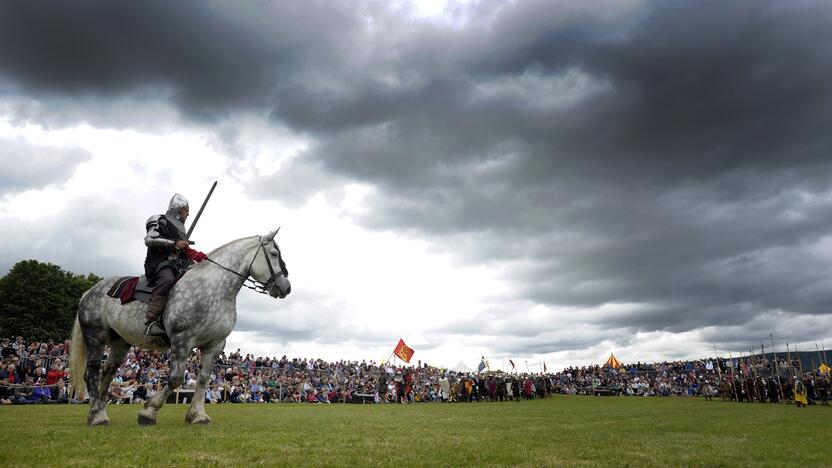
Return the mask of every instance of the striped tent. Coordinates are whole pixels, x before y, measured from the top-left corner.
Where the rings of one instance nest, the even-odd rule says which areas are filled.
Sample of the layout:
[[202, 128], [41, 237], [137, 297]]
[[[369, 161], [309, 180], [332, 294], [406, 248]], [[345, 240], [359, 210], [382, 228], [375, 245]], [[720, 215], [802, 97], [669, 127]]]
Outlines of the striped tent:
[[613, 353], [612, 352], [609, 358], [604, 365], [604, 366], [609, 367], [616, 369], [620, 368], [622, 365], [619, 360], [615, 357]]

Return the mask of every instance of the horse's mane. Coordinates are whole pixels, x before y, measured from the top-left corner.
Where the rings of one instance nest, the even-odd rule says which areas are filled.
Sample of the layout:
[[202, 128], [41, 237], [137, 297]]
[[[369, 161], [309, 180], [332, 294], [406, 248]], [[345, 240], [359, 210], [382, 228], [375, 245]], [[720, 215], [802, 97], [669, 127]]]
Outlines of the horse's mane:
[[258, 236], [248, 236], [250, 237], [245, 237], [236, 239], [228, 242], [216, 248], [209, 252], [209, 257], [218, 252], [222, 250], [228, 246], [234, 243], [245, 240], [252, 239], [255, 237], [260, 237]]

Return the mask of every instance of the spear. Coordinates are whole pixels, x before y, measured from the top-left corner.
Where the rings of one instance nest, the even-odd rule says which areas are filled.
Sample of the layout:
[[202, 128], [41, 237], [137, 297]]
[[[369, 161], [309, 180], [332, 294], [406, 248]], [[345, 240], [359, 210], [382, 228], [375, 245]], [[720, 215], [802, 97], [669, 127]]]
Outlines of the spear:
[[821, 344], [824, 358], [824, 362], [828, 365], [827, 366], [829, 365], [829, 361], [826, 359], [826, 355], [825, 348], [823, 340]]
[[816, 342], [815, 341], [816, 353], [817, 351], [819, 361], [822, 363], [823, 361], [821, 357], [820, 351]]
[[724, 402], [724, 395], [722, 392], [722, 380], [721, 369], [718, 356], [716, 349], [715, 343], [713, 343], [716, 362], [716, 366], [718, 373], [720, 392]]
[[794, 372], [793, 363], [790, 352], [790, 348], [788, 342], [788, 340], [786, 344], [787, 350], [787, 356], [789, 368], [790, 377], [794, 377]]
[[747, 365], [740, 351], [739, 358], [739, 364], [738, 364], [740, 372], [740, 383], [741, 387], [744, 391], [747, 398], [750, 403], [751, 401], [748, 391], [748, 387], [746, 382], [747, 380], [747, 374], [748, 370]]
[[801, 382], [804, 376], [804, 373], [802, 365], [802, 359], [800, 355], [800, 353], [796, 346], [795, 345], [795, 349], [799, 366], [800, 378]]
[[731, 364], [730, 368], [731, 374], [731, 379], [732, 385], [735, 401], [739, 402], [739, 400], [737, 394], [736, 383], [733, 359], [731, 354], [729, 350], [729, 359]]
[[773, 333], [770, 333], [771, 342], [772, 346], [772, 352], [774, 357], [775, 369], [777, 375], [776, 380], [780, 397], [780, 401], [784, 401], [783, 400], [784, 393], [780, 381], [780, 374], [778, 361], [773, 339]]

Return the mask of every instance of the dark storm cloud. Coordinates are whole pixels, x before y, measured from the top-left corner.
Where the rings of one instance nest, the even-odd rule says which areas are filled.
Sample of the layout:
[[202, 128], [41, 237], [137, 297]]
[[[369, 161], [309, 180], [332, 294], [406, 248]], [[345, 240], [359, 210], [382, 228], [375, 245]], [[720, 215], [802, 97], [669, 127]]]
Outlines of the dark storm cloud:
[[[583, 323], [639, 331], [663, 330], [682, 332], [708, 326], [734, 327], [773, 312], [828, 321], [829, 259], [817, 253], [830, 229], [832, 86], [832, 6], [827, 2], [613, 2], [603, 7], [583, 3], [530, 1], [507, 4], [481, 3], [457, 10], [467, 21], [453, 26], [397, 18], [378, 3], [258, 3], [237, 7], [224, 3], [93, 3], [40, 6], [32, 2], [6, 3], [0, 11], [0, 76], [36, 99], [121, 98], [142, 93], [171, 99], [185, 115], [209, 123], [241, 110], [263, 115], [315, 141], [300, 157], [273, 176], [254, 181], [258, 194], [293, 179], [297, 189], [270, 193], [296, 202], [331, 181], [359, 180], [377, 188], [361, 221], [367, 227], [419, 234], [468, 261], [500, 268], [518, 296], [533, 303], [587, 310], [607, 304], [635, 304], [622, 313], [583, 313]], [[806, 334], [793, 321], [781, 333]], [[551, 338], [517, 330], [527, 340]], [[497, 331], [472, 325], [471, 333]], [[516, 321], [525, 311], [504, 312]]]
[[198, 118], [217, 119], [239, 108], [257, 106], [269, 101], [280, 79], [292, 76], [315, 60], [330, 61], [341, 51], [344, 37], [348, 39], [354, 16], [345, 15], [346, 5], [305, 2], [273, 4], [266, 2], [249, 3], [241, 7], [225, 2], [141, 2], [117, 1], [51, 4], [35, 2], [6, 2], [0, 8], [0, 74], [24, 92], [46, 98], [51, 96], [100, 97], [118, 98], [127, 95], [170, 98], [187, 114]]
[[[645, 309], [603, 319], [606, 326], [632, 326], [639, 330], [687, 331], [708, 324], [740, 324], [764, 310], [778, 309], [796, 313], [828, 314], [829, 262], [812, 254], [811, 247], [830, 231], [830, 135], [823, 128], [832, 116], [832, 65], [818, 58], [831, 52], [827, 23], [832, 19], [828, 5], [707, 4], [661, 2], [622, 20], [620, 28], [604, 32], [590, 13], [552, 22], [535, 18], [542, 10], [524, 3], [496, 18], [489, 40], [496, 47], [490, 54], [473, 54], [447, 83], [459, 84], [431, 89], [416, 112], [410, 107], [385, 124], [338, 132], [318, 155], [332, 167], [383, 187], [366, 222], [379, 227], [403, 227], [459, 239], [458, 234], [488, 232], [493, 244], [473, 248], [472, 259], [491, 260], [522, 257], [534, 266], [507, 273], [519, 276], [518, 286], [525, 296], [546, 304], [592, 306], [620, 302], [644, 303]], [[544, 106], [548, 95], [523, 95], [568, 81], [569, 73], [578, 73], [572, 91], [580, 96], [567, 104]], [[756, 312], [744, 309], [746, 303], [756, 304]]]
[[34, 145], [20, 139], [8, 139], [0, 138], [0, 195], [13, 192], [20, 192], [32, 189], [39, 189], [69, 179], [79, 164], [89, 159], [89, 154], [79, 148]]

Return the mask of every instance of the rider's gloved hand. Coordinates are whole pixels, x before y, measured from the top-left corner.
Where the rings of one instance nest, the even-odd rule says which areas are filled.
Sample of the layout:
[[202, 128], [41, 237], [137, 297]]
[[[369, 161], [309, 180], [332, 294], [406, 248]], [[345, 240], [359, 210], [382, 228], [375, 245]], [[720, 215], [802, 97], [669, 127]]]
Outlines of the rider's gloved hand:
[[209, 257], [204, 253], [191, 248], [189, 246], [185, 246], [185, 252], [189, 259], [195, 262], [201, 262]]

